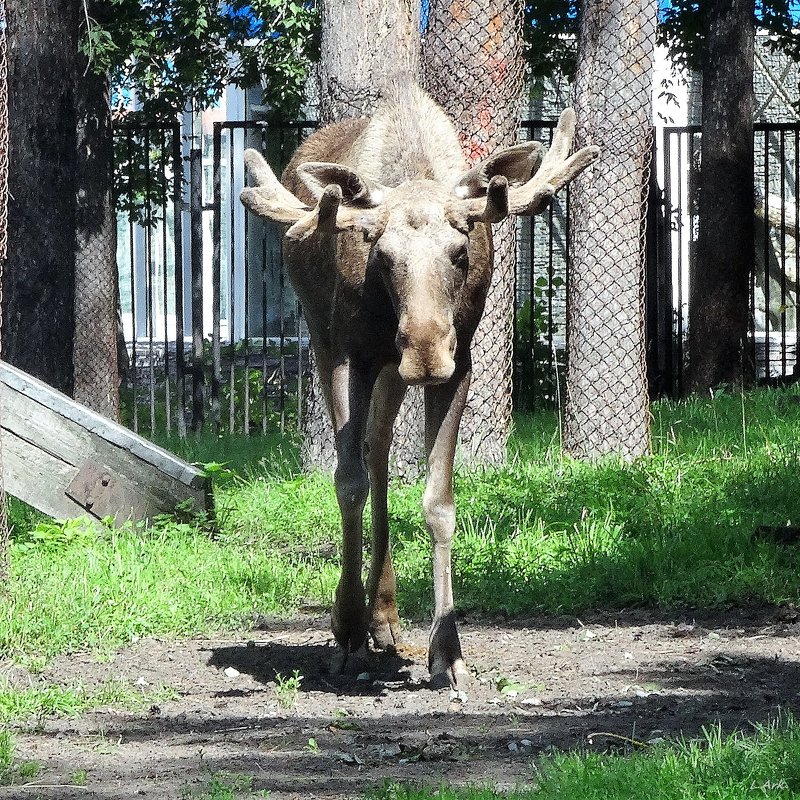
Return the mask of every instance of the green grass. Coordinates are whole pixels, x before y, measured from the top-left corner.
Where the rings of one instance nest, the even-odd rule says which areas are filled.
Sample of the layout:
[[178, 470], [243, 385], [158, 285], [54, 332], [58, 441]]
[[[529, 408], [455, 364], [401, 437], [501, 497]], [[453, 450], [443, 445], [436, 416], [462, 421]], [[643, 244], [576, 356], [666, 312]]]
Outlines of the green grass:
[[135, 710], [175, 697], [175, 691], [166, 686], [151, 692], [142, 692], [125, 681], [111, 679], [91, 690], [81, 685], [66, 687], [54, 685], [26, 687], [22, 688], [5, 683], [0, 684], [0, 724], [20, 723], [30, 719], [48, 716], [77, 716], [90, 710], [112, 706]]
[[13, 734], [8, 730], [0, 729], [0, 786], [6, 786], [12, 784], [18, 784], [32, 779], [38, 776], [41, 766], [35, 761], [18, 761], [15, 756], [16, 748]]
[[[560, 453], [556, 415], [546, 414], [517, 418], [507, 468], [456, 473], [458, 528], [454, 544], [454, 575], [457, 604], [467, 610], [518, 615], [540, 612], [576, 612], [589, 607], [716, 607], [727, 604], [796, 602], [800, 596], [800, 549], [752, 539], [755, 527], [800, 522], [800, 392], [795, 388], [653, 405], [654, 454], [630, 464], [611, 457], [593, 465], [575, 462]], [[132, 527], [116, 531], [52, 525], [18, 504], [13, 506], [12, 580], [0, 604], [0, 654], [31, 664], [83, 648], [106, 654], [142, 636], [181, 636], [244, 628], [260, 615], [291, 614], [301, 603], [329, 604], [338, 575], [339, 518], [331, 481], [322, 475], [300, 475], [295, 441], [205, 437], [172, 443], [185, 456], [199, 462], [229, 463], [230, 472], [216, 470], [217, 529], [165, 520], [147, 531]], [[424, 619], [431, 609], [430, 548], [421, 513], [422, 484], [391, 488], [390, 510], [402, 615]]]
[[0, 603], [0, 652], [23, 662], [33, 656], [48, 656], [85, 649], [107, 653], [146, 635], [190, 635], [215, 630], [239, 628], [253, 622], [256, 614], [285, 614], [304, 596], [328, 596], [336, 578], [333, 564], [299, 560], [276, 553], [268, 545], [258, 546], [212, 538], [204, 529], [185, 524], [167, 523], [149, 530], [130, 528], [117, 531], [104, 530], [63, 544], [30, 546], [30, 540], [16, 541], [11, 548], [12, 576], [9, 593]]
[[251, 776], [237, 774], [224, 771], [217, 771], [211, 773], [208, 779], [200, 788], [194, 789], [188, 787], [181, 793], [182, 800], [244, 800], [244, 798], [269, 798], [269, 792], [265, 790], [257, 791], [253, 790], [253, 780]]
[[741, 732], [725, 735], [717, 728], [707, 730], [703, 740], [664, 745], [625, 755], [597, 754], [560, 754], [542, 759], [535, 763], [530, 782], [531, 788], [499, 793], [489, 788], [422, 787], [402, 784], [389, 784], [368, 794], [368, 800], [515, 800], [629, 800], [634, 797], [652, 800], [744, 800], [757, 797], [785, 800], [797, 797], [800, 792], [800, 726], [790, 717], [769, 726], [759, 727], [750, 735]]

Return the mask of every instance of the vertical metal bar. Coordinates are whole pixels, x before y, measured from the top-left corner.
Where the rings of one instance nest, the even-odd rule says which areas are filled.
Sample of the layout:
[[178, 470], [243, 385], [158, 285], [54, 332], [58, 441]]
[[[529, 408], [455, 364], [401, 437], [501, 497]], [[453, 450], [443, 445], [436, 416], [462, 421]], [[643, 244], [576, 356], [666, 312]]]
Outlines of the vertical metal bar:
[[[757, 353], [756, 330], [756, 302], [755, 298], [756, 292], [756, 285], [755, 242], [754, 240], [753, 257], [753, 267], [750, 277], [750, 319], [749, 326], [750, 342], [749, 342], [751, 362], [757, 378]], [[759, 160], [756, 153], [755, 147], [757, 139], [754, 131], [754, 172], [758, 168]], [[754, 234], [756, 224], [754, 219]]]
[[[530, 255], [529, 276], [527, 290], [528, 315], [527, 326], [527, 346], [520, 356], [521, 367], [520, 371], [521, 375], [520, 397], [526, 409], [534, 411], [536, 407], [536, 360], [534, 354], [534, 344], [535, 330], [534, 317], [536, 273], [536, 253], [537, 231], [536, 216], [531, 216], [524, 221], [529, 231]], [[529, 138], [534, 138], [535, 134], [533, 130], [529, 128]]]
[[193, 143], [190, 153], [190, 198], [191, 220], [191, 275], [192, 285], [191, 289], [192, 351], [192, 413], [191, 430], [198, 433], [203, 429], [205, 413], [205, 376], [203, 362], [203, 281], [202, 190], [202, 150]]
[[534, 315], [535, 303], [536, 261], [535, 257], [536, 249], [536, 216], [531, 216], [526, 220], [529, 230], [530, 252], [530, 263], [528, 293], [528, 299], [529, 311], [527, 323], [527, 346], [522, 356], [522, 373], [523, 377], [524, 401], [527, 407], [532, 411], [536, 409], [536, 377], [537, 367], [535, 355], [535, 322]]
[[[677, 141], [677, 165], [678, 187], [676, 224], [677, 230], [678, 260], [678, 281], [677, 314], [676, 322], [677, 326], [677, 338], [676, 342], [678, 371], [678, 394], [683, 395], [684, 359], [683, 349], [684, 333], [683, 302], [684, 265], [683, 260], [683, 230], [684, 226], [683, 187], [683, 135], [679, 132], [676, 137]], [[691, 252], [687, 268], [691, 273]], [[692, 146], [692, 140], [690, 135], [688, 148]]]
[[186, 401], [185, 376], [183, 279], [183, 246], [182, 237], [183, 233], [182, 218], [183, 209], [182, 202], [182, 166], [180, 132], [180, 125], [172, 125], [173, 201], [174, 249], [174, 278], [176, 329], [176, 353], [175, 357], [177, 396], [177, 430], [180, 438], [186, 438], [186, 428], [185, 407]]
[[[297, 359], [297, 404], [296, 423], [298, 432], [302, 429], [302, 416], [303, 384], [303, 371], [304, 367], [303, 358], [302, 321], [302, 308], [300, 302], [296, 301], [297, 339], [297, 346], [298, 350]], [[281, 267], [283, 270], [283, 262], [281, 262]]]
[[770, 179], [769, 156], [769, 134], [765, 130], [764, 139], [764, 240], [764, 259], [765, 281], [764, 285], [765, 303], [764, 363], [765, 367], [765, 379], [769, 380], [770, 376], [770, 311], [771, 299], [770, 295], [769, 270], [770, 239], [769, 232], [769, 193]]
[[779, 133], [780, 139], [780, 181], [781, 213], [780, 247], [781, 297], [780, 313], [781, 327], [781, 364], [782, 376], [786, 377], [787, 369], [787, 339], [786, 318], [787, 292], [786, 279], [786, 186], [785, 132], [782, 128]]
[[286, 425], [286, 364], [285, 359], [286, 355], [285, 348], [285, 315], [284, 311], [285, 291], [285, 275], [281, 265], [279, 272], [279, 297], [278, 304], [279, 308], [280, 342], [279, 346], [280, 350], [279, 358], [280, 382], [280, 429], [282, 434], [285, 433]]
[[547, 289], [547, 295], [546, 299], [547, 309], [548, 366], [550, 379], [554, 380], [554, 370], [558, 368], [555, 350], [553, 299], [555, 289], [554, 284], [554, 202], [550, 202], [547, 219], [548, 235]]
[[213, 430], [216, 435], [220, 433], [220, 400], [221, 366], [220, 331], [221, 317], [221, 152], [221, 133], [222, 123], [215, 121], [213, 129], [213, 245], [212, 258], [212, 369], [211, 392], [211, 409]]
[[[250, 263], [248, 243], [249, 239], [249, 215], [244, 216], [244, 227], [243, 298], [244, 302], [243, 315], [243, 340], [242, 344], [244, 364], [244, 383], [243, 396], [244, 400], [243, 433], [249, 436], [250, 432], [250, 366], [249, 339], [250, 335], [249, 314], [249, 302]], [[233, 180], [233, 153], [231, 148], [231, 180]], [[233, 196], [233, 183], [231, 183], [231, 193]]]
[[[129, 250], [132, 329], [131, 370], [133, 431], [138, 433], [139, 429], [138, 406], [137, 354], [136, 285], [135, 241], [134, 232], [134, 222], [129, 209], [128, 216]], [[126, 137], [128, 163], [130, 172], [129, 181], [132, 181], [134, 166], [133, 141], [132, 129], [128, 127]]]
[[664, 305], [662, 313], [660, 338], [663, 351], [664, 375], [664, 384], [667, 394], [671, 397], [675, 395], [673, 360], [673, 318], [674, 314], [671, 233], [671, 227], [673, 216], [671, 200], [671, 181], [669, 147], [670, 143], [670, 136], [666, 131], [662, 131], [663, 167], [663, 211], [662, 246], [659, 251], [662, 256], [663, 262], [661, 269], [664, 276], [664, 284], [662, 301]]
[[660, 267], [660, 271], [663, 275], [663, 295], [661, 299], [663, 304], [659, 321], [659, 331], [658, 336], [663, 352], [663, 381], [666, 395], [672, 396], [674, 392], [671, 367], [672, 361], [672, 311], [671, 278], [672, 270], [670, 241], [672, 213], [670, 199], [669, 144], [670, 136], [667, 130], [662, 129], [660, 133], [661, 139], [661, 152], [663, 183], [662, 204], [662, 223], [659, 227], [661, 238], [661, 245], [659, 249], [663, 262]]
[[[230, 244], [229, 253], [229, 267], [228, 271], [229, 283], [229, 334], [228, 338], [230, 363], [229, 368], [229, 406], [228, 433], [232, 435], [235, 431], [236, 381], [235, 364], [236, 366], [235, 337], [236, 314], [235, 303], [235, 283], [236, 277], [235, 266], [236, 240], [234, 198], [233, 154], [235, 131], [232, 127], [228, 129], [229, 154], [228, 165], [229, 207], [228, 211]], [[244, 242], [245, 248], [247, 240], [245, 236]]]
[[154, 220], [151, 175], [151, 146], [150, 127], [146, 126], [144, 130], [145, 176], [146, 214], [146, 227], [145, 232], [146, 242], [147, 276], [146, 309], [148, 336], [149, 383], [150, 431], [152, 437], [155, 432], [155, 389], [154, 306], [154, 298], [153, 232]]
[[794, 317], [795, 331], [795, 359], [793, 371], [793, 377], [800, 377], [800, 242], [800, 196], [800, 125], [794, 129], [794, 162], [795, 166], [794, 185], [794, 206], [795, 212], [794, 217], [795, 239], [795, 313]]
[[167, 180], [167, 165], [166, 128], [160, 127], [160, 165], [162, 232], [162, 266], [163, 270], [162, 293], [164, 336], [165, 407], [165, 422], [167, 436], [172, 434], [172, 420], [171, 409], [172, 397], [171, 390], [169, 329], [167, 263], [168, 242], [167, 227], [167, 211], [168, 203]]
[[[285, 381], [286, 377], [285, 362], [285, 325], [284, 302], [285, 279], [283, 267], [281, 262], [279, 273], [278, 315], [279, 321], [279, 374], [280, 394], [279, 398], [280, 418], [280, 432], [285, 434], [286, 420], [286, 390]], [[279, 131], [279, 152], [283, 154], [285, 146], [285, 126], [280, 126]]]
[[[267, 396], [268, 382], [268, 317], [267, 313], [269, 272], [267, 260], [267, 224], [262, 221], [261, 226], [261, 314], [262, 336], [261, 361], [262, 368], [261, 393], [262, 434], [267, 434], [268, 400]], [[266, 153], [266, 127], [261, 128], [261, 152]]]

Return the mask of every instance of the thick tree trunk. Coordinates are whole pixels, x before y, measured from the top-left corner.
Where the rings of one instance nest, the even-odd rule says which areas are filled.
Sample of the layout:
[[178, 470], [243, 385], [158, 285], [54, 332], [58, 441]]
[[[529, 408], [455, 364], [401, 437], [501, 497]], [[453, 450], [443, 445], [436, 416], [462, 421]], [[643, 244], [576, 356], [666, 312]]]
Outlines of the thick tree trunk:
[[79, 82], [77, 96], [78, 131], [75, 289], [74, 398], [97, 412], [116, 420], [119, 416], [119, 382], [117, 352], [117, 300], [116, 221], [112, 205], [113, 165], [113, 141], [108, 79], [88, 70]]
[[68, 394], [72, 392], [73, 378], [72, 362], [74, 317], [75, 187], [76, 132], [74, 94], [78, 48], [79, 3], [75, 0], [7, 0], [8, 38], [9, 48], [10, 188], [8, 260], [3, 280], [3, 347], [6, 360]]
[[[320, 85], [320, 120], [325, 123], [368, 115], [373, 111], [388, 77], [398, 72], [405, 72], [412, 78], [416, 76], [419, 44], [419, 3], [415, 0], [324, 0], [322, 7], [322, 37], [319, 73]], [[303, 427], [303, 463], [306, 468], [332, 471], [335, 461], [332, 427], [312, 358], [312, 374], [305, 400]], [[421, 434], [404, 433], [404, 429], [421, 430], [420, 411], [409, 411], [408, 403], [419, 393], [411, 393], [395, 424], [396, 436], [392, 459], [401, 472], [415, 475], [418, 461], [415, 454], [410, 469], [404, 469], [405, 453], [409, 448], [414, 453], [421, 452]], [[410, 436], [416, 436], [414, 444], [403, 444]]]
[[413, 0], [322, 0], [322, 34], [319, 72], [320, 88], [320, 120], [324, 123], [370, 115], [380, 97], [387, 77], [397, 72], [407, 72], [413, 77], [417, 70], [419, 45], [419, 3]]
[[690, 287], [689, 320], [689, 389], [700, 393], [721, 384], [739, 385], [752, 379], [753, 368], [746, 343], [749, 325], [749, 287], [754, 258], [753, 90], [754, 46], [754, 0], [709, 0], [706, 11], [706, 48], [703, 68], [701, 153], [698, 240]]
[[[488, 157], [496, 148], [516, 143], [524, 73], [522, 50], [523, 3], [519, 0], [491, 0], [487, 2], [453, 3], [442, 0], [431, 0], [428, 27], [422, 47], [422, 71], [428, 91], [456, 122], [469, 165]], [[494, 271], [484, 314], [472, 342], [473, 374], [467, 405], [460, 428], [461, 456], [469, 463], [498, 464], [504, 462], [511, 421], [514, 293], [516, 265], [516, 239], [513, 219], [494, 226]]]
[[583, 0], [574, 98], [578, 122], [575, 147], [592, 144], [601, 146], [601, 159], [570, 185], [570, 238], [571, 268], [568, 286], [568, 363], [564, 447], [574, 457], [591, 458], [615, 452], [629, 459], [649, 452], [649, 417], [646, 379], [643, 288], [644, 278], [643, 226], [650, 151], [651, 72], [657, 8], [656, 0], [635, 4], [621, 0], [599, 3]]

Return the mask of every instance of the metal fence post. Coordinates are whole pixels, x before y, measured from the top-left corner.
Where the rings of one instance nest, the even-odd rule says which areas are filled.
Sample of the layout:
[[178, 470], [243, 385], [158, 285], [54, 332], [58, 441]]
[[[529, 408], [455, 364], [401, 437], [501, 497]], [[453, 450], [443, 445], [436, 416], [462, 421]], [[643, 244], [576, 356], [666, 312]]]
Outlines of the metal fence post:
[[202, 149], [193, 146], [190, 152], [190, 204], [191, 226], [191, 267], [192, 375], [192, 411], [191, 430], [196, 433], [202, 430], [204, 422], [204, 390], [205, 378], [203, 366], [203, 263], [202, 208]]

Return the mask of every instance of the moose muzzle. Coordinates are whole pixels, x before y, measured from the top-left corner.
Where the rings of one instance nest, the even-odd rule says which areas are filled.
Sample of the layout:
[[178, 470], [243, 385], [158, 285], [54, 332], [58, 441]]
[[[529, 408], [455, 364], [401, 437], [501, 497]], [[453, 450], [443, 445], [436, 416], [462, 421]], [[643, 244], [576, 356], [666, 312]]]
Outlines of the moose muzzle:
[[450, 320], [419, 322], [402, 315], [396, 339], [396, 344], [401, 357], [399, 372], [402, 379], [410, 385], [433, 385], [445, 382], [451, 378], [455, 370], [456, 332]]

